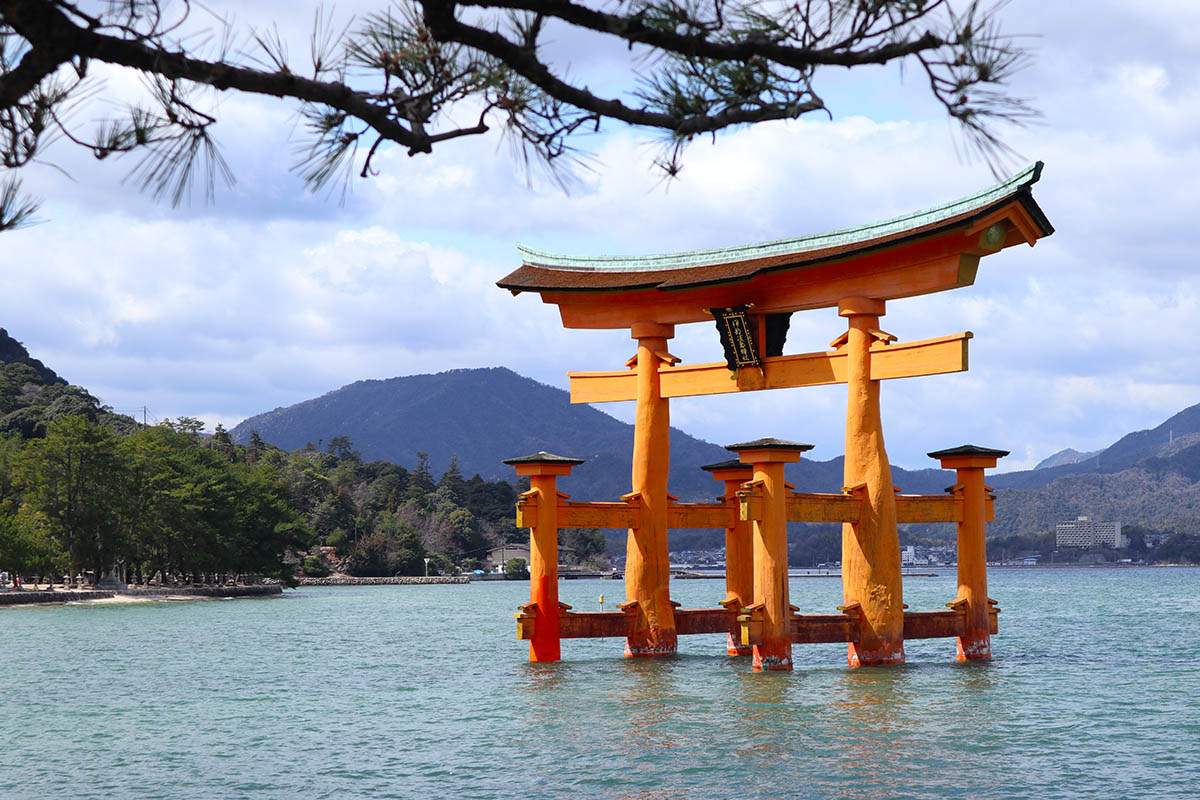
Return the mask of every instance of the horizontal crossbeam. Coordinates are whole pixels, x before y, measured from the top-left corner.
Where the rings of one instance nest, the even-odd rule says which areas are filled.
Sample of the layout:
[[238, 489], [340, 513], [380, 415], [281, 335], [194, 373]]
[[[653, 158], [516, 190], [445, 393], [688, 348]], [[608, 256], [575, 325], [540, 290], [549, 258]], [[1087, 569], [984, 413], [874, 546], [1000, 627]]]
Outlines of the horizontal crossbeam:
[[818, 522], [858, 522], [861, 511], [861, 498], [855, 496], [842, 494], [792, 493], [786, 499], [787, 521]]
[[[667, 398], [846, 383], [847, 379], [847, 357], [845, 351], [834, 351], [764, 358], [762, 372], [750, 367], [731, 374], [724, 362], [690, 365], [663, 365], [659, 370], [662, 397]], [[879, 380], [960, 372], [968, 368], [968, 342], [974, 334], [966, 332], [943, 337], [904, 343], [878, 344], [871, 348], [871, 380]], [[624, 371], [570, 372], [571, 403], [592, 403], [637, 400], [636, 371]]]
[[[835, 614], [793, 614], [789, 621], [791, 642], [798, 644], [852, 642], [859, 641], [860, 618], [857, 614], [839, 613]], [[633, 633], [636, 615], [624, 611], [596, 612], [565, 611], [559, 615], [559, 638], [624, 638]], [[677, 635], [689, 635], [729, 633], [738, 639], [741, 633], [738, 609], [700, 608], [696, 609], [675, 609], [674, 616]], [[965, 631], [966, 615], [959, 610], [904, 611], [904, 639], [917, 639], [958, 637]], [[535, 616], [518, 615], [518, 639], [532, 639]], [[994, 608], [989, 615], [991, 635], [998, 634], [998, 615]]]
[[[634, 495], [629, 502], [582, 502], [559, 500], [557, 519], [559, 528], [640, 529], [641, 504]], [[718, 529], [731, 527], [736, 519], [737, 508], [718, 503], [671, 503], [668, 507], [668, 528], [673, 529]], [[531, 528], [536, 522], [539, 499], [535, 494], [521, 497], [516, 510], [516, 524], [518, 528]]]
[[[788, 522], [858, 522], [861, 511], [861, 497], [854, 494], [793, 493], [788, 494], [786, 505]], [[954, 495], [897, 495], [896, 500], [897, 519], [898, 523], [931, 523], [938, 522], [951, 523], [961, 521], [963, 514], [963, 503], [962, 498]], [[741, 497], [740, 518], [744, 520], [762, 519], [761, 497], [755, 492], [747, 492]], [[990, 496], [985, 502], [985, 519], [990, 522], [994, 516], [994, 501]]]

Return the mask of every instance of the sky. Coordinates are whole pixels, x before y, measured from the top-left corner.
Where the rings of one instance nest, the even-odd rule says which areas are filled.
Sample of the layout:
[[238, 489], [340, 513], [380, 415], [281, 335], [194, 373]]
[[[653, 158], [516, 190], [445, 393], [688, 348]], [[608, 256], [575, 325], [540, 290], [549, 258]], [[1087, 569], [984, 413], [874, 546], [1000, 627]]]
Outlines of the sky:
[[[354, 182], [346, 199], [308, 193], [290, 170], [297, 156], [295, 105], [269, 98], [221, 97], [216, 135], [238, 181], [207, 206], [200, 195], [178, 209], [142, 193], [128, 176], [133, 160], [96, 160], [59, 142], [45, 164], [23, 170], [24, 187], [43, 200], [40, 225], [0, 235], [0, 325], [55, 371], [118, 410], [164, 419], [186, 415], [229, 427], [249, 416], [315, 397], [355, 381], [496, 365], [565, 390], [568, 371], [618, 369], [636, 348], [627, 331], [563, 330], [556, 310], [529, 293], [514, 297], [494, 284], [519, 265], [515, 243], [574, 254], [646, 254], [756, 242], [854, 226], [950, 201], [996, 182], [986, 162], [966, 155], [962, 136], [930, 98], [915, 70], [874, 69], [831, 72], [817, 80], [833, 116], [747, 127], [691, 146], [679, 179], [665, 185], [650, 167], [658, 141], [648, 133], [617, 126], [583, 143], [594, 157], [569, 194], [525, 174], [499, 135], [463, 138], [412, 159], [399, 149], [381, 152], [376, 178]], [[1200, 309], [1196, 248], [1200, 235], [1200, 5], [1188, 0], [1094, 1], [1083, 15], [1075, 4], [1012, 0], [1001, 12], [1005, 32], [1021, 35], [1033, 58], [1009, 88], [1042, 111], [1038, 122], [999, 130], [1016, 153], [1011, 172], [1037, 159], [1046, 165], [1033, 194], [1057, 230], [1053, 237], [986, 257], [971, 288], [890, 302], [881, 327], [905, 341], [972, 330], [969, 372], [888, 382], [882, 388], [883, 421], [890, 461], [910, 469], [934, 465], [925, 452], [968, 443], [1012, 451], [1000, 470], [1025, 469], [1061, 449], [1096, 450], [1200, 401], [1200, 364], [1195, 335]], [[828, 460], [843, 453], [844, 385], [673, 400], [672, 425], [718, 445], [770, 436], [815, 444], [811, 457]], [[794, 314], [786, 353], [818, 351], [845, 329], [834, 308]], [[300, 52], [309, 20], [288, 2], [254, 3], [252, 18], [236, 3], [236, 26], [277, 24]], [[598, 86], [619, 76], [618, 53], [568, 38], [554, 45]], [[713, 325], [679, 326], [670, 351], [690, 364], [722, 360]], [[136, 92], [136, 77], [101, 69], [109, 98]], [[338, 18], [375, 9], [367, 2], [339, 2]], [[615, 403], [601, 409], [631, 422], [632, 403]]]

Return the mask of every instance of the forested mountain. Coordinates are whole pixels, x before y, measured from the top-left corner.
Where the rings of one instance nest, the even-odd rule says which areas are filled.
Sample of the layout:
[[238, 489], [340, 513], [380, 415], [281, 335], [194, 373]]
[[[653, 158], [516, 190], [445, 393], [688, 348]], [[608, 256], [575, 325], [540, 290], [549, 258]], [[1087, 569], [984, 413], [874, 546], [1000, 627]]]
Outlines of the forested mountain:
[[[1200, 434], [1192, 433], [1175, 437], [1173, 441], [1146, 449], [1152, 453], [1124, 469], [1106, 469], [1064, 475], [1041, 487], [1000, 489], [996, 505], [996, 519], [989, 527], [989, 534], [994, 536], [1053, 530], [1055, 523], [1086, 515], [1093, 518], [1139, 525], [1155, 530], [1188, 533], [1200, 533]], [[1010, 475], [997, 475], [988, 482], [1002, 485]], [[1138, 440], [1145, 441], [1148, 437], [1132, 434]]]
[[44, 436], [50, 423], [72, 416], [81, 416], [94, 423], [99, 422], [115, 430], [127, 432], [132, 430], [135, 424], [131, 418], [113, 413], [82, 387], [71, 385], [36, 358], [32, 358], [24, 346], [0, 327], [0, 435], [12, 433], [23, 438], [39, 438]]
[[[244, 499], [277, 504], [277, 520], [257, 537], [267, 548], [254, 559], [256, 570], [276, 571], [287, 546], [302, 553], [310, 545], [324, 545], [329, 552], [312, 556], [361, 575], [425, 570], [420, 555], [433, 557], [433, 568], [450, 569], [472, 564], [489, 545], [525, 536], [513, 527], [512, 504], [519, 487], [503, 459], [542, 450], [588, 459], [561, 487], [579, 500], [611, 500], [628, 491], [633, 427], [589, 406], [571, 405], [568, 394], [502, 368], [466, 370], [355, 383], [321, 397], [246, 420], [233, 431], [201, 436], [203, 422], [185, 417], [148, 430], [109, 410], [83, 388], [70, 385], [0, 330], [0, 530], [0, 540], [56, 543], [78, 562], [78, 533], [55, 530], [52, 498], [38, 493], [51, 479], [42, 473], [54, 448], [91, 448], [96, 457], [97, 536], [114, 535], [113, 518], [125, 527], [117, 541], [127, 562], [152, 561], [168, 542], [178, 570], [216, 569], [235, 541], [226, 535]], [[1182, 411], [1155, 429], [1128, 434], [1109, 448], [1077, 461], [1072, 453], [1056, 454], [1057, 465], [988, 477], [999, 493], [990, 537], [1046, 535], [1057, 522], [1083, 514], [1146, 530], [1188, 536], [1200, 530], [1200, 405]], [[729, 459], [728, 450], [673, 430], [671, 491], [684, 500], [710, 500], [720, 488], [699, 465]], [[837, 491], [842, 484], [842, 458], [789, 464], [788, 477], [800, 491]], [[953, 475], [936, 469], [909, 471], [893, 467], [894, 483], [906, 493], [938, 493], [953, 482]], [[832, 558], [841, 533], [833, 527], [793, 535], [798, 548], [823, 536], [821, 560]], [[901, 536], [909, 541], [953, 538], [953, 526], [910, 526]], [[583, 559], [597, 554], [597, 539], [587, 532], [572, 532], [571, 550]], [[138, 492], [149, 477], [164, 493], [161, 502]], [[679, 531], [672, 544], [685, 549], [696, 537]], [[245, 519], [270, 517], [247, 506]]]
[[[465, 475], [479, 474], [487, 479], [512, 480], [513, 474], [502, 460], [543, 450], [587, 460], [560, 484], [564, 491], [581, 500], [612, 500], [629, 491], [634, 427], [587, 405], [572, 405], [566, 392], [524, 377], [506, 368], [455, 370], [441, 373], [356, 382], [312, 400], [251, 417], [230, 431], [236, 441], [245, 443], [253, 430], [268, 442], [289, 451], [311, 444], [318, 449], [337, 435], [350, 438], [366, 459], [381, 459], [412, 467], [419, 452], [429, 453], [430, 467], [436, 473], [446, 469], [453, 455]], [[699, 466], [729, 459], [732, 455], [720, 445], [700, 440], [672, 428], [670, 491], [684, 500], [708, 500], [721, 490]], [[787, 477], [802, 491], [838, 491], [842, 484], [842, 458], [823, 461], [804, 460], [788, 467]], [[934, 469], [911, 472], [894, 467], [896, 483], [908, 492], [935, 492], [951, 484], [950, 474]]]
[[45, 385], [58, 384], [66, 384], [67, 382], [46, 366], [39, 359], [32, 358], [22, 343], [12, 338], [4, 328], [0, 328], [0, 362], [7, 364], [23, 364], [31, 368], [38, 377], [40, 383]]

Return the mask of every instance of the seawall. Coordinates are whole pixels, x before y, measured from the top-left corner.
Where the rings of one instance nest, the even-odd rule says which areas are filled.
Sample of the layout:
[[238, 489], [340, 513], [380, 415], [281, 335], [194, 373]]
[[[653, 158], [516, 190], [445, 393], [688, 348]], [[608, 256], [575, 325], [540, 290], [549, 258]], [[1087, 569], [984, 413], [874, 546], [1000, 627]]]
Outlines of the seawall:
[[116, 593], [112, 591], [63, 591], [39, 590], [31, 591], [21, 590], [0, 592], [0, 605], [16, 605], [46, 603], [63, 603], [72, 601], [106, 599], [114, 597]]
[[50, 604], [118, 598], [122, 597], [165, 598], [209, 597], [215, 598], [250, 597], [278, 595], [282, 593], [282, 585], [270, 585], [219, 586], [205, 587], [132, 587], [122, 590], [25, 590], [0, 592], [0, 605]]
[[308, 577], [299, 579], [298, 586], [349, 586], [372, 585], [412, 585], [435, 584], [465, 584], [470, 582], [466, 576], [416, 576], [414, 577], [328, 577], [320, 578]]

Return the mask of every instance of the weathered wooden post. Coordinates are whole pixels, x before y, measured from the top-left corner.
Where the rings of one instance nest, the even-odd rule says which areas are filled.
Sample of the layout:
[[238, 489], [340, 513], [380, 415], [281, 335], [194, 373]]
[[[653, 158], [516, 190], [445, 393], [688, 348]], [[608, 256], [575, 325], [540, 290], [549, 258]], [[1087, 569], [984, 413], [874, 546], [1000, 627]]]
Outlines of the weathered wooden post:
[[[752, 605], [754, 569], [751, 522], [741, 518], [737, 493], [742, 484], [753, 479], [753, 467], [736, 459], [701, 466], [716, 480], [724, 482], [724, 491], [721, 499], [732, 511], [725, 536], [726, 594], [720, 605], [726, 608], [739, 610]], [[728, 654], [732, 656], [751, 655], [752, 647], [742, 643], [730, 632], [727, 646]]]
[[787, 488], [784, 475], [784, 464], [799, 461], [802, 453], [812, 449], [811, 445], [770, 438], [726, 446], [728, 450], [736, 452], [742, 462], [753, 465], [753, 478], [745, 507], [747, 516], [753, 520], [753, 602], [749, 608], [756, 621], [761, 618], [761, 633], [753, 647], [752, 669], [757, 670], [792, 670], [790, 621], [792, 613], [789, 600], [787, 550]]
[[635, 657], [650, 657], [674, 654], [677, 649], [677, 636], [669, 587], [668, 519], [669, 423], [669, 402], [661, 393], [660, 366], [678, 360], [667, 353], [667, 340], [674, 336], [674, 325], [638, 321], [631, 326], [631, 336], [639, 342], [636, 358], [636, 408], [632, 471], [632, 493], [639, 496], [642, 504], [641, 528], [629, 530], [625, 573], [626, 599], [621, 608], [636, 613], [634, 628], [626, 640], [625, 655]]
[[885, 301], [856, 296], [839, 301], [839, 315], [848, 318], [849, 330], [837, 341], [846, 351], [848, 394], [844, 475], [846, 489], [866, 486], [859, 522], [843, 524], [842, 573], [845, 606], [859, 605], [862, 616], [860, 639], [848, 645], [848, 660], [851, 666], [904, 662], [905, 657], [903, 641], [903, 605], [895, 494], [883, 437], [880, 410], [880, 381], [872, 376], [872, 345], [878, 341], [886, 344], [895, 338], [879, 330], [879, 317], [885, 314]]
[[962, 513], [957, 525], [958, 590], [956, 599], [946, 605], [965, 612], [965, 627], [957, 642], [957, 661], [990, 658], [990, 640], [992, 605], [987, 589], [985, 530], [986, 526], [988, 489], [984, 483], [984, 468], [995, 468], [999, 458], [1007, 456], [1009, 452], [968, 445], [958, 447], [929, 453], [930, 458], [939, 459], [942, 469], [956, 469], [956, 484], [949, 489], [962, 500]]
[[582, 464], [583, 460], [553, 455], [543, 451], [536, 454], [503, 461], [515, 468], [518, 476], [529, 476], [531, 489], [519, 498], [519, 518], [530, 528], [530, 603], [522, 607], [523, 617], [533, 616], [533, 634], [530, 640], [530, 662], [550, 662], [560, 660], [560, 634], [559, 630], [560, 604], [558, 598], [558, 504], [557, 477], [569, 475], [573, 467]]

